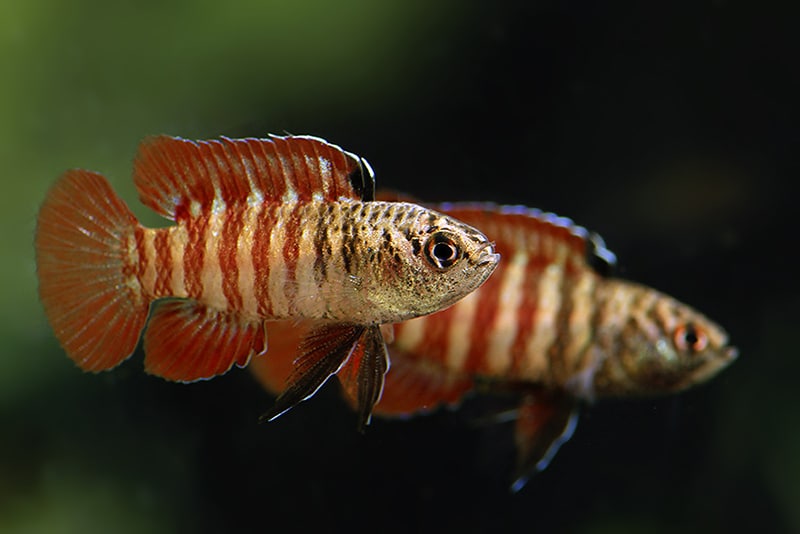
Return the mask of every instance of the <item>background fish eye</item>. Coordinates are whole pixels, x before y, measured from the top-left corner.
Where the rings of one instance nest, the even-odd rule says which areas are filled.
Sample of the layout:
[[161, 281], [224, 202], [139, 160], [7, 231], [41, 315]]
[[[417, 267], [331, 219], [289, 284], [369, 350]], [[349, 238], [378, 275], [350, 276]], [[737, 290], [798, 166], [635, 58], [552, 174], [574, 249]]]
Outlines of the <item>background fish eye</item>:
[[428, 240], [425, 247], [425, 254], [430, 263], [440, 269], [445, 269], [450, 267], [458, 261], [461, 256], [461, 249], [456, 242], [453, 237], [444, 232], [435, 232]]
[[679, 350], [694, 353], [699, 352], [706, 348], [709, 340], [703, 331], [692, 323], [687, 323], [676, 328], [674, 335], [674, 341], [675, 345]]

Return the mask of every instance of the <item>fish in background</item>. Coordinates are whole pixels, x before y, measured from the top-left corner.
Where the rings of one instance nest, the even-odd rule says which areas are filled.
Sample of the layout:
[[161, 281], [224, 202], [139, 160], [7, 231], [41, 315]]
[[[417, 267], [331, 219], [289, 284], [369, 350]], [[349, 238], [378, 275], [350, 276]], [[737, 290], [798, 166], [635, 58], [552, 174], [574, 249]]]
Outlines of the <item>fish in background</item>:
[[366, 425], [382, 389], [388, 359], [380, 325], [402, 321], [445, 308], [475, 289], [487, 279], [500, 259], [482, 233], [450, 217], [415, 204], [375, 201], [374, 175], [366, 161], [320, 139], [304, 136], [192, 141], [163, 135], [143, 140], [134, 163], [134, 181], [142, 203], [175, 224], [156, 229], [142, 227], [102, 175], [84, 170], [69, 170], [52, 186], [39, 212], [35, 243], [39, 292], [47, 317], [62, 347], [82, 370], [96, 372], [114, 368], [133, 353], [144, 327], [145, 371], [169, 380], [187, 382], [214, 377], [236, 365], [245, 366], [253, 355], [268, 353], [266, 322], [285, 319], [307, 319], [314, 325], [294, 349], [300, 355], [289, 386], [263, 418], [272, 419], [311, 395], [336, 371], [350, 378], [360, 415], [359, 425]]
[[[608, 276], [616, 260], [599, 237], [563, 218], [520, 206], [511, 207], [486, 204], [441, 204], [437, 209], [482, 230], [495, 244], [503, 259], [491, 278], [482, 286], [447, 310], [394, 325], [394, 339], [389, 348], [392, 366], [387, 376], [384, 392], [374, 414], [389, 417], [424, 413], [440, 406], [455, 406], [470, 392], [500, 392], [515, 396], [517, 408], [509, 414], [515, 422], [516, 468], [512, 490], [519, 490], [532, 474], [545, 468], [561, 445], [571, 437], [576, 425], [580, 403], [611, 397], [652, 396], [675, 393], [708, 380], [734, 360], [737, 354], [724, 330], [697, 311], [649, 287]], [[283, 322], [270, 325], [272, 336], [280, 341], [271, 358], [254, 361], [249, 368], [270, 392], [280, 392], [292, 365], [291, 348], [306, 327]], [[346, 397], [355, 404], [354, 396], [345, 388]]]

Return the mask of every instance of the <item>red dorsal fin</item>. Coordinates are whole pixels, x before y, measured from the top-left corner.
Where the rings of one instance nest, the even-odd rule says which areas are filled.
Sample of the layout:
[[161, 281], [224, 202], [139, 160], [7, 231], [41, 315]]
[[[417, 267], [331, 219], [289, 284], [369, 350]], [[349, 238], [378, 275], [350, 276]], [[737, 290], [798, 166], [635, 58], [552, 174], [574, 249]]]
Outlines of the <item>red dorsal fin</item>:
[[262, 323], [245, 321], [232, 314], [219, 312], [191, 301], [168, 301], [157, 304], [144, 335], [145, 365], [146, 372], [174, 381], [189, 382], [213, 377], [227, 372], [234, 364], [244, 368], [253, 354], [260, 354], [266, 350], [266, 335]]
[[561, 251], [565, 252], [562, 259], [566, 265], [578, 268], [590, 267], [604, 275], [611, 273], [616, 263], [616, 256], [607, 249], [601, 237], [573, 223], [570, 219], [523, 206], [502, 206], [490, 203], [446, 203], [433, 207], [479, 229], [496, 244], [496, 251], [506, 258], [511, 258], [516, 253], [525, 251], [543, 264], [552, 263]]
[[308, 136], [232, 139], [223, 137], [218, 140], [194, 141], [168, 136], [158, 136], [145, 139], [140, 146], [134, 165], [134, 180], [143, 203], [160, 214], [173, 220], [192, 215], [195, 210], [205, 211], [211, 208], [215, 200], [227, 204], [270, 201], [277, 202], [288, 199], [309, 200], [316, 197], [326, 200], [335, 200], [343, 197], [361, 200], [372, 200], [374, 196], [374, 177], [366, 161], [318, 138]]

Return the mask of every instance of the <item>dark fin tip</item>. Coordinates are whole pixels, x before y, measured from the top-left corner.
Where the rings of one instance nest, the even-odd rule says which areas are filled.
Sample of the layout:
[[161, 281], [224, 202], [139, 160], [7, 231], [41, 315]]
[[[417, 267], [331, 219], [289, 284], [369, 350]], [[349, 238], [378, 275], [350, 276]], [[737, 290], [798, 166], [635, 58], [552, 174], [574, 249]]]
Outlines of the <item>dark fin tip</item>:
[[586, 260], [588, 265], [598, 274], [603, 277], [611, 277], [616, 271], [616, 257], [612, 252], [607, 249], [603, 240], [598, 234], [592, 233], [586, 241]]
[[575, 399], [564, 394], [540, 392], [523, 397], [515, 430], [515, 438], [517, 450], [517, 464], [514, 474], [514, 481], [509, 489], [513, 492], [518, 492], [533, 475], [544, 470], [549, 464], [562, 445], [570, 439], [575, 429], [578, 418], [578, 405]]
[[299, 347], [300, 354], [294, 362], [293, 370], [288, 380], [288, 386], [277, 398], [272, 408], [259, 418], [259, 422], [270, 421], [278, 417], [298, 404], [312, 397], [328, 380], [348, 357], [352, 348], [364, 331], [364, 326], [347, 324], [324, 325], [310, 331], [303, 339]]
[[348, 177], [350, 183], [354, 190], [360, 197], [362, 201], [371, 201], [375, 200], [375, 177], [372, 169], [366, 159], [358, 156], [358, 166], [352, 171]]
[[524, 488], [530, 478], [529, 475], [523, 475], [515, 478], [515, 479], [512, 483], [509, 488], [510, 493], [516, 494], [517, 493]]

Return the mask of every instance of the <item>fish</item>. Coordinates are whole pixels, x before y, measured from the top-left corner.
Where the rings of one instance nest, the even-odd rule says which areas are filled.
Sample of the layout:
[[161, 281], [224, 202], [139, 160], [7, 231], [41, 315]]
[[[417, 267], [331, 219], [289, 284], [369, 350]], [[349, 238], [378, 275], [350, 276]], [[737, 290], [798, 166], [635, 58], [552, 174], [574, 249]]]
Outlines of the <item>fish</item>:
[[[503, 260], [487, 282], [450, 308], [394, 325], [394, 338], [389, 348], [392, 367], [386, 377], [384, 393], [374, 412], [377, 417], [402, 417], [429, 412], [441, 406], [457, 407], [468, 394], [492, 393], [511, 396], [516, 408], [488, 418], [514, 421], [514, 440], [517, 457], [511, 490], [519, 491], [533, 474], [546, 468], [562, 444], [569, 440], [575, 430], [580, 406], [605, 398], [650, 397], [676, 393], [708, 380], [736, 359], [738, 353], [724, 329], [694, 309], [657, 290], [613, 276], [616, 257], [599, 237], [565, 218], [523, 206], [503, 206], [490, 203], [446, 203], [435, 208], [476, 227], [492, 239]], [[268, 392], [278, 393], [293, 364], [285, 348], [275, 347], [275, 358], [253, 362], [249, 368]], [[289, 347], [306, 326], [302, 324], [275, 323], [275, 334]], [[345, 388], [345, 397], [353, 404], [353, 392]]]
[[375, 201], [375, 176], [366, 160], [316, 137], [302, 136], [234, 139], [223, 137], [202, 142], [163, 135], [143, 139], [134, 161], [133, 179], [142, 204], [174, 223], [164, 228], [144, 228], [102, 174], [80, 169], [66, 171], [49, 190], [38, 214], [35, 247], [40, 299], [56, 337], [70, 358], [84, 371], [96, 372], [113, 369], [133, 353], [143, 332], [145, 371], [171, 381], [188, 382], [212, 378], [268, 352], [266, 323], [282, 320], [309, 320], [314, 326], [295, 348], [299, 363], [288, 388], [262, 420], [271, 420], [311, 395], [335, 372], [349, 371], [357, 382], [361, 427], [369, 423], [373, 406], [380, 396], [389, 362], [381, 326], [435, 312], [456, 302], [485, 282], [500, 260], [490, 241], [479, 231], [448, 216], [413, 203]]

